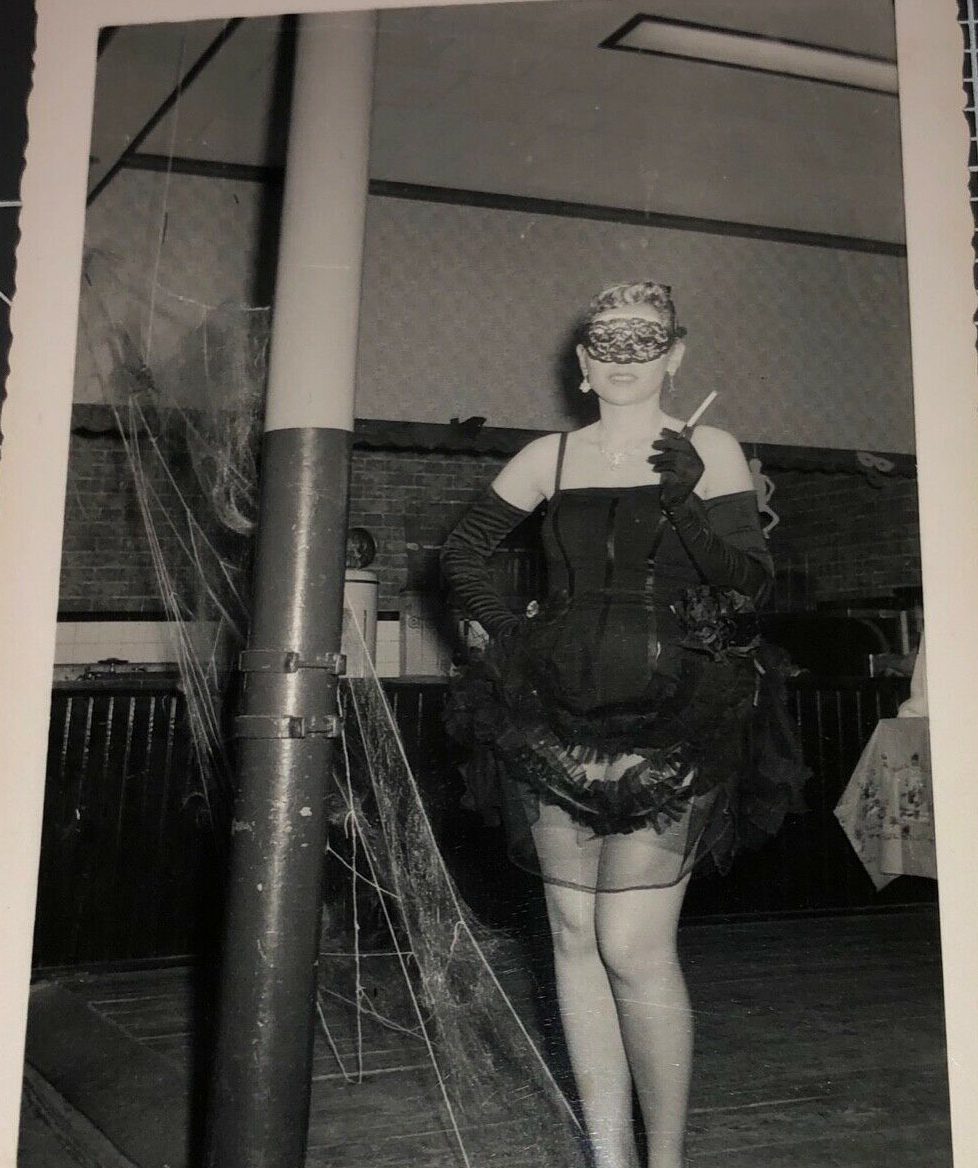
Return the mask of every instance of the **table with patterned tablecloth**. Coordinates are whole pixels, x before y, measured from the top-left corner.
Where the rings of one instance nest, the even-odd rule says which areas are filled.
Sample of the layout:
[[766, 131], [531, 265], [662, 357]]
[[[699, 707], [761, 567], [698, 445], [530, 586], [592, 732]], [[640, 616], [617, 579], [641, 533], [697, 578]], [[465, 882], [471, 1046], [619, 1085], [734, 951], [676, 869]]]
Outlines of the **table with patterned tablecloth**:
[[924, 716], [881, 719], [872, 735], [835, 810], [835, 815], [878, 890], [900, 875], [910, 875], [937, 878], [929, 741], [929, 722]]

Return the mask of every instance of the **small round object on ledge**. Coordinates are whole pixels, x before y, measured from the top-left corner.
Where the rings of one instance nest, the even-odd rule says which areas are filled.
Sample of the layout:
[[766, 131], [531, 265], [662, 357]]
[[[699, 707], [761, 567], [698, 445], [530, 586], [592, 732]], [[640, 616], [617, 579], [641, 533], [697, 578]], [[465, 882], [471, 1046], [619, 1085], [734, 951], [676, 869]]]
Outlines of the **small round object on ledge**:
[[348, 529], [346, 545], [346, 567], [356, 569], [365, 568], [374, 561], [377, 552], [376, 543], [372, 535], [365, 527], [353, 527]]

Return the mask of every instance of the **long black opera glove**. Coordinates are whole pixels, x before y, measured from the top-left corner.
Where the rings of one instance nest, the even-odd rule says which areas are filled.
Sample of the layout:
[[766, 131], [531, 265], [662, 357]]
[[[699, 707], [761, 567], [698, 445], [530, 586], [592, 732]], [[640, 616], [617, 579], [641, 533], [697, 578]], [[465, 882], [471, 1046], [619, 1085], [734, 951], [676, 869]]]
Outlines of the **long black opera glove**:
[[731, 588], [749, 597], [759, 606], [769, 593], [774, 573], [772, 560], [766, 546], [759, 522], [756, 495], [752, 490], [715, 497], [705, 502], [693, 493], [677, 504], [663, 504], [663, 509], [690, 557], [707, 583]]
[[491, 637], [498, 639], [514, 631], [519, 625], [519, 619], [508, 608], [493, 583], [489, 565], [489, 558], [505, 536], [530, 514], [503, 499], [490, 488], [485, 497], [471, 507], [445, 541], [441, 554], [442, 571], [459, 605], [469, 618], [477, 620]]

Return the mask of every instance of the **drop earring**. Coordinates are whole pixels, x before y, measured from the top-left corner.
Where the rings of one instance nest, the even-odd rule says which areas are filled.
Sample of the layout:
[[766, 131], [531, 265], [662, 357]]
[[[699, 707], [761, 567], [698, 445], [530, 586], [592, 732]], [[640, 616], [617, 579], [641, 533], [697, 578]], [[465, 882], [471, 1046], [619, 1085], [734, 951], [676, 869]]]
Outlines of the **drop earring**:
[[587, 373], [583, 373], [580, 388], [581, 393], [585, 394], [591, 391], [592, 387], [589, 380]]

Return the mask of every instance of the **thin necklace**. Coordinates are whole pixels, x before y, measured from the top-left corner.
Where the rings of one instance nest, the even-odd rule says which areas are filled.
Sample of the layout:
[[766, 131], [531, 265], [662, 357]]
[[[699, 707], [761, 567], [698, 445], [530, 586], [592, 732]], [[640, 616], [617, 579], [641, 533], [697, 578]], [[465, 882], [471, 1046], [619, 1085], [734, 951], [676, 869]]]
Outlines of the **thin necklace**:
[[623, 447], [611, 448], [603, 442], [598, 445], [597, 449], [613, 469], [617, 469], [636, 458], [651, 447], [653, 437], [646, 437], [638, 441], [630, 443]]

